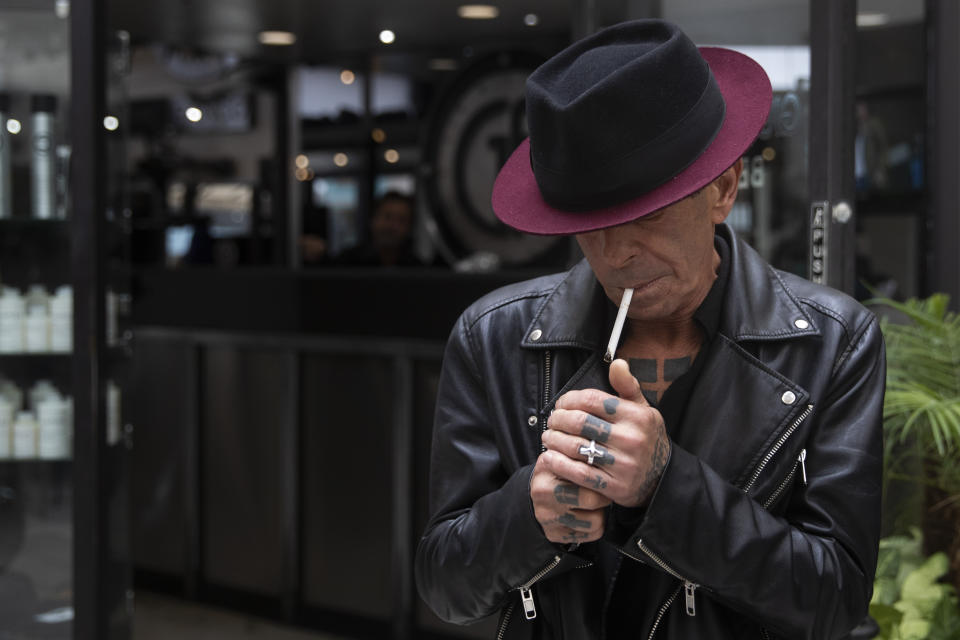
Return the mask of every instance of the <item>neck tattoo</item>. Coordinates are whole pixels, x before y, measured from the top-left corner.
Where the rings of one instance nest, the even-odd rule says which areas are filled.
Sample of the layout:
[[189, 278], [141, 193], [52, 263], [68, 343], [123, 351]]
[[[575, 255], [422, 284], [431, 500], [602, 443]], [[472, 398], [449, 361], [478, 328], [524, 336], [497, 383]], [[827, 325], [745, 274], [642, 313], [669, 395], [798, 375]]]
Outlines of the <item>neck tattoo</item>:
[[672, 382], [688, 371], [692, 364], [695, 354], [676, 358], [630, 358], [628, 362], [631, 372], [640, 384], [643, 395], [651, 405], [655, 405], [660, 401]]

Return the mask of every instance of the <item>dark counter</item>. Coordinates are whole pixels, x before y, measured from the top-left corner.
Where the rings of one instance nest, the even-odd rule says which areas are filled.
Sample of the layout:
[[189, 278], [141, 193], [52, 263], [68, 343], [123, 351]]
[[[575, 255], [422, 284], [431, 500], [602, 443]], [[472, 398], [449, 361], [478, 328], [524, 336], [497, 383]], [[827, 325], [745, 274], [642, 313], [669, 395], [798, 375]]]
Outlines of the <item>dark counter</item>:
[[458, 316], [469, 304], [484, 294], [501, 286], [539, 275], [544, 272], [518, 271], [483, 274], [461, 274], [439, 269], [335, 269], [293, 271], [285, 270], [239, 269], [232, 271], [198, 268], [184, 269], [152, 269], [136, 271], [133, 282], [133, 325], [140, 326], [203, 329], [225, 331], [392, 337], [445, 340]]
[[429, 461], [433, 413], [445, 340], [462, 309], [486, 292], [535, 273], [465, 275], [435, 271], [228, 272], [196, 269], [143, 271], [135, 274], [133, 364], [123, 406], [135, 430], [132, 470], [134, 556], [137, 582], [195, 598], [357, 638], [492, 638], [495, 619], [468, 629], [441, 623], [415, 596], [411, 559], [428, 516]]

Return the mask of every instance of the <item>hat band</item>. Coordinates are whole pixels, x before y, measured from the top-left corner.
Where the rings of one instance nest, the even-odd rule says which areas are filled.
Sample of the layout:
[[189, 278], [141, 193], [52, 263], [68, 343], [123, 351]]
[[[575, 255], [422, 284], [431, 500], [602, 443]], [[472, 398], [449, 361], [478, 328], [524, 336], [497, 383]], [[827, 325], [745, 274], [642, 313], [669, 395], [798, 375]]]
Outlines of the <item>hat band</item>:
[[711, 73], [701, 96], [687, 114], [656, 138], [618, 158], [592, 164], [590, 168], [571, 173], [555, 171], [535, 161], [531, 146], [530, 163], [544, 202], [557, 209], [574, 212], [589, 211], [612, 206], [638, 197], [662, 185], [691, 165], [711, 144], [722, 126], [725, 116], [725, 101]]

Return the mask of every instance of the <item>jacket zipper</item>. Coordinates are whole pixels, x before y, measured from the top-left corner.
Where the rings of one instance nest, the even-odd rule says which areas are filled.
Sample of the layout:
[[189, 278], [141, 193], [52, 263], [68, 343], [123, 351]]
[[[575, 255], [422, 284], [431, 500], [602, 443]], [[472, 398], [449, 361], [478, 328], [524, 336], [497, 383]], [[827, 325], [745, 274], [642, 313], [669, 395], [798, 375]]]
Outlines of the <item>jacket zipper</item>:
[[807, 407], [803, 412], [784, 432], [774, 445], [767, 453], [754, 471], [748, 482], [742, 488], [742, 492], [747, 493], [751, 489], [768, 463], [805, 419], [809, 416], [813, 409], [813, 405], [807, 405]]
[[682, 589], [679, 586], [673, 593], [661, 606], [648, 636], [648, 640], [652, 640], [664, 615], [676, 599]]
[[503, 640], [504, 635], [507, 627], [512, 616], [515, 606], [515, 601], [511, 601], [508, 606], [501, 621], [500, 626], [498, 630], [497, 636], [497, 640]]
[[637, 543], [638, 548], [657, 565], [666, 572], [682, 582], [685, 595], [686, 612], [688, 616], [694, 617], [696, 615], [695, 600], [695, 593], [699, 585], [688, 580], [671, 568], [667, 563], [654, 553], [644, 544], [642, 540], [638, 540]]
[[798, 469], [802, 470], [802, 481], [805, 486], [807, 485], [807, 478], [805, 466], [806, 454], [806, 449], [803, 449], [790, 473], [771, 495], [767, 499], [763, 505], [764, 509], [768, 509], [780, 496], [783, 492], [792, 482], [796, 474]]
[[[552, 385], [551, 378], [552, 354], [550, 350], [544, 351], [544, 375], [543, 398], [541, 413], [541, 432], [547, 431], [547, 421], [548, 415], [545, 410], [550, 400], [551, 387]], [[542, 443], [540, 446], [540, 453], [546, 452], [546, 448]]]

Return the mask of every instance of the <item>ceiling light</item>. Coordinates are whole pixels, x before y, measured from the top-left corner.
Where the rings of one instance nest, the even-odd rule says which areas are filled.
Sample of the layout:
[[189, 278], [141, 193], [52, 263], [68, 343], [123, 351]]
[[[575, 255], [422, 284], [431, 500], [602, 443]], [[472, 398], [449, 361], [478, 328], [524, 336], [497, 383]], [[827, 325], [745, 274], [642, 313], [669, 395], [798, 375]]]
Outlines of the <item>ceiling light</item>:
[[202, 119], [203, 115], [201, 109], [194, 107], [190, 107], [185, 110], [185, 116], [189, 121], [194, 122], [198, 122]]
[[386, 137], [386, 132], [381, 128], [374, 128], [371, 132], [371, 136], [375, 143], [381, 143], [385, 141]]
[[341, 152], [336, 154], [335, 153], [333, 160], [335, 165], [339, 167], [344, 167], [348, 164], [349, 160], [347, 154]]
[[495, 19], [499, 14], [499, 10], [496, 6], [477, 4], [475, 5], [461, 5], [458, 9], [458, 16], [465, 19]]
[[309, 165], [309, 158], [304, 154], [298, 154], [295, 159], [295, 163], [296, 167], [302, 169], [306, 169]]
[[263, 31], [259, 33], [258, 38], [261, 44], [271, 46], [288, 46], [293, 45], [296, 41], [296, 36], [294, 33], [286, 31]]
[[8, 132], [14, 135], [18, 134], [22, 131], [22, 126], [19, 120], [11, 118], [7, 120], [6, 124], [6, 128]]
[[397, 163], [399, 159], [399, 154], [397, 150], [393, 149], [387, 149], [384, 154], [384, 159], [385, 157], [386, 162], [393, 164]]
[[539, 22], [539, 17], [535, 14], [531, 13], [525, 15], [524, 19], [524, 23], [528, 26], [532, 27], [537, 25]]
[[119, 120], [114, 116], [106, 116], [103, 120], [103, 125], [106, 130], [110, 131], [114, 131], [118, 129], [119, 125]]
[[890, 21], [890, 17], [888, 14], [863, 12], [857, 14], [856, 23], [858, 27], [863, 28], [882, 26], [888, 24]]
[[309, 179], [309, 171], [305, 168], [297, 168], [295, 171], [295, 176], [297, 180], [302, 182]]
[[389, 30], [382, 30], [379, 35], [380, 41], [385, 44], [392, 44], [395, 40], [395, 35], [393, 31]]
[[354, 83], [355, 79], [355, 74], [350, 70], [343, 70], [340, 74], [340, 79], [342, 83], [346, 85], [350, 85]]

